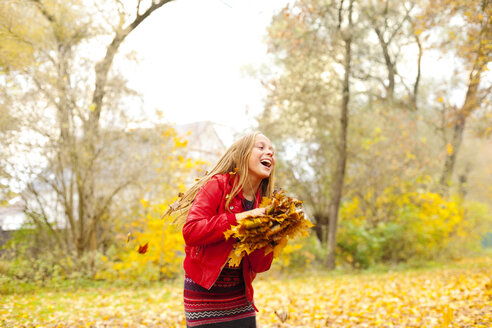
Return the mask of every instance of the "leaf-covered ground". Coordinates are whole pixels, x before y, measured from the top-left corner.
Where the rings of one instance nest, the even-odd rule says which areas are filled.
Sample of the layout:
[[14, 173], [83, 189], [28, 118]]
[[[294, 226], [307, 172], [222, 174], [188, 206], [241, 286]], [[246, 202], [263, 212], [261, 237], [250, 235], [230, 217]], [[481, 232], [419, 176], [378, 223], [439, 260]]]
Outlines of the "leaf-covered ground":
[[[256, 303], [260, 310], [257, 317], [258, 326], [263, 328], [270, 327], [492, 327], [492, 259], [486, 258], [461, 262], [458, 267], [379, 273], [366, 273], [345, 275], [335, 274], [312, 274], [302, 277], [277, 279], [271, 274], [262, 275], [255, 283]], [[0, 295], [0, 327], [184, 327], [184, 319], [182, 311], [182, 289], [179, 283], [143, 288], [124, 288], [108, 287], [81, 289], [75, 292], [43, 290], [37, 293]]]

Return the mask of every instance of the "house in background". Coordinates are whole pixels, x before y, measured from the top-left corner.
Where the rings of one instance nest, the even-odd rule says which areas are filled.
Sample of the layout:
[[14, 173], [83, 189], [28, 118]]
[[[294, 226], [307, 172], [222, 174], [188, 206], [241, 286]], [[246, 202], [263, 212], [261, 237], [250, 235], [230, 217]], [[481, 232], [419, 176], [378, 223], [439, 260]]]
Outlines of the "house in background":
[[24, 201], [19, 195], [9, 201], [7, 206], [0, 207], [0, 246], [4, 244], [10, 238], [11, 232], [20, 229], [26, 218], [24, 213], [25, 205]]
[[19, 229], [22, 223], [25, 219], [24, 211], [25, 207], [25, 202], [20, 196], [16, 196], [16, 197], [8, 201], [8, 205], [0, 208], [0, 232], [2, 231], [15, 230]]
[[[232, 142], [236, 132], [231, 128], [226, 126], [207, 121], [203, 122], [198, 122], [182, 125], [173, 126], [179, 134], [188, 140], [187, 147], [188, 156], [195, 159], [201, 159], [213, 165]], [[26, 221], [26, 205], [22, 197], [18, 196], [8, 202], [7, 206], [0, 207], [0, 247], [10, 236], [12, 231], [20, 229]], [[56, 195], [47, 187], [39, 185], [37, 189], [41, 191], [41, 196], [53, 204], [52, 209], [44, 209], [51, 217], [64, 216], [55, 214], [61, 209], [57, 209]], [[142, 138], [141, 145], [133, 145], [130, 151], [145, 152], [149, 146]], [[62, 222], [57, 222], [56, 226], [60, 228], [67, 225]], [[49, 200], [53, 198], [52, 202]]]
[[213, 123], [209, 121], [202, 121], [193, 123], [174, 126], [179, 135], [185, 136], [188, 141], [187, 149], [190, 157], [197, 159], [200, 158], [212, 164], [219, 158], [232, 143], [236, 133], [232, 128], [222, 125]]

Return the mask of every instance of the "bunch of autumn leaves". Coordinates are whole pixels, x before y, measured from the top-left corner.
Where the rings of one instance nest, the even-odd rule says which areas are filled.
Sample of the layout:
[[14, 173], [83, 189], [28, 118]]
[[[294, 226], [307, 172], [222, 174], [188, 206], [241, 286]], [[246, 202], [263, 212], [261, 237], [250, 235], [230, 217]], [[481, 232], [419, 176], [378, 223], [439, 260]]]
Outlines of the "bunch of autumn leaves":
[[273, 253], [274, 257], [277, 257], [286, 245], [289, 238], [294, 238], [298, 236], [307, 236], [309, 228], [314, 225], [305, 217], [302, 208], [302, 201], [286, 196], [284, 191], [275, 192], [272, 198], [263, 197], [260, 207], [266, 208], [265, 215], [256, 217], [249, 216], [243, 219], [240, 223], [224, 233], [226, 240], [232, 237], [236, 239], [234, 247], [229, 256], [229, 266], [238, 266], [241, 262], [242, 257], [258, 249], [265, 248], [265, 254]]

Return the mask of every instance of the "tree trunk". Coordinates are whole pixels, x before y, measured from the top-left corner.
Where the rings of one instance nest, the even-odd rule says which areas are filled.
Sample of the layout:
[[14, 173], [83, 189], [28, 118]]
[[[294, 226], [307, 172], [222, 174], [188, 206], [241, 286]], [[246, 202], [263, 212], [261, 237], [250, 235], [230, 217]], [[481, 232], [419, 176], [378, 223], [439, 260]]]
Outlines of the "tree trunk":
[[322, 245], [326, 245], [328, 241], [328, 234], [329, 220], [328, 216], [321, 213], [316, 213], [314, 214], [315, 226], [313, 227], [314, 233], [315, 231], [316, 236], [321, 243]]
[[387, 69], [388, 85], [385, 85], [386, 91], [386, 98], [392, 105], [394, 97], [395, 81], [395, 77], [396, 71], [395, 65], [392, 61], [389, 52], [388, 43], [384, 39], [383, 34], [380, 29], [376, 27], [375, 29], [374, 29], [378, 37], [381, 47], [385, 61]]
[[470, 75], [470, 80], [464, 104], [458, 112], [454, 123], [452, 139], [450, 143], [451, 147], [451, 151], [448, 152], [445, 159], [443, 170], [440, 180], [440, 184], [444, 194], [447, 192], [455, 167], [456, 158], [460, 148], [463, 138], [463, 134], [465, 129], [466, 121], [471, 112], [478, 107], [477, 94], [478, 88], [480, 81], [480, 75], [483, 68], [481, 68], [477, 71], [473, 71]]
[[[469, 77], [469, 83], [464, 103], [462, 107], [458, 112], [454, 123], [453, 134], [451, 142], [451, 151], [447, 153], [440, 181], [440, 184], [443, 190], [443, 193], [447, 193], [454, 169], [457, 155], [463, 139], [463, 133], [465, 128], [466, 120], [473, 111], [479, 107], [478, 94], [478, 89], [481, 79], [481, 75], [487, 68], [488, 60], [490, 52], [486, 46], [488, 44], [483, 40], [487, 40], [487, 36], [489, 36], [491, 32], [490, 24], [483, 24], [478, 37], [476, 41], [479, 45], [477, 51]], [[482, 9], [489, 5], [489, 0], [482, 2]]]
[[420, 39], [418, 35], [415, 35], [414, 37], [417, 44], [419, 50], [418, 54], [417, 63], [417, 72], [415, 80], [413, 89], [412, 100], [413, 107], [416, 111], [417, 107], [417, 103], [418, 95], [419, 84], [421, 76], [421, 65], [423, 54], [423, 48]]
[[336, 239], [338, 223], [338, 215], [343, 189], [346, 166], [347, 152], [348, 109], [350, 98], [350, 77], [351, 67], [352, 21], [353, 0], [349, 2], [348, 19], [348, 30], [344, 38], [345, 49], [344, 60], [344, 69], [343, 92], [341, 108], [340, 127], [340, 133], [338, 147], [338, 159], [337, 161], [332, 192], [332, 197], [329, 211], [328, 246], [327, 268], [334, 269], [336, 264], [335, 260], [336, 254]]
[[443, 193], [447, 193], [446, 192], [449, 186], [454, 169], [456, 160], [456, 157], [462, 142], [464, 129], [465, 129], [466, 119], [463, 115], [459, 115], [453, 128], [453, 133], [451, 143], [451, 151], [447, 153], [444, 164], [443, 170], [440, 181], [440, 185], [442, 186]]
[[172, 0], [154, 0], [150, 6], [141, 14], [138, 6], [135, 19], [126, 27], [118, 29], [112, 41], [107, 47], [105, 56], [101, 61], [96, 64], [95, 69], [96, 76], [95, 81], [95, 87], [92, 98], [91, 111], [88, 119], [85, 123], [83, 146], [85, 157], [82, 161], [83, 163], [83, 179], [78, 179], [79, 199], [79, 235], [77, 241], [77, 256], [81, 256], [90, 249], [90, 241], [94, 230], [90, 227], [97, 226], [101, 217], [97, 212], [97, 204], [95, 192], [96, 186], [94, 167], [96, 159], [98, 155], [97, 145], [99, 134], [100, 117], [104, 102], [105, 90], [110, 69], [119, 48], [128, 35], [134, 30], [153, 12]]

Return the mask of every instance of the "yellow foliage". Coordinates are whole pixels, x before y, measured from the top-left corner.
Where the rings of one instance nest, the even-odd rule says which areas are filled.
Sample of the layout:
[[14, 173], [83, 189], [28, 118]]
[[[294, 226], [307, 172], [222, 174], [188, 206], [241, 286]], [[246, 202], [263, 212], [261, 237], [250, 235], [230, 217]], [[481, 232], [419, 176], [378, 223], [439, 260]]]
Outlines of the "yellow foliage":
[[182, 148], [187, 146], [187, 142], [189, 142], [185, 139], [183, 139], [176, 137], [174, 137], [174, 142], [176, 147], [178, 148]]
[[[112, 265], [97, 273], [96, 278], [110, 280], [120, 279], [125, 280], [143, 279], [148, 280], [158, 280], [173, 276], [180, 271], [182, 259], [178, 254], [183, 254], [184, 250], [184, 244], [181, 232], [171, 225], [168, 220], [161, 220], [162, 213], [167, 206], [167, 203], [154, 205], [149, 204], [149, 202], [142, 200], [142, 212], [148, 211], [142, 219], [133, 222], [130, 241], [126, 244], [126, 236], [119, 238], [122, 242], [120, 250]], [[148, 251], [143, 254], [138, 254], [138, 246], [148, 243]], [[102, 260], [108, 262], [107, 257], [103, 257]]]
[[21, 70], [34, 62], [34, 54], [33, 44], [41, 42], [46, 32], [43, 28], [32, 28], [32, 23], [26, 13], [30, 14], [32, 19], [35, 15], [33, 10], [24, 4], [24, 6], [20, 3], [12, 1], [0, 1], [0, 69], [5, 67], [17, 70]]
[[277, 262], [282, 268], [286, 268], [290, 265], [291, 257], [293, 254], [302, 249], [303, 245], [301, 244], [287, 244], [282, 250], [281, 254], [280, 255], [277, 260]]
[[466, 215], [464, 206], [458, 197], [445, 198], [436, 193], [408, 191], [400, 194], [397, 189], [389, 187], [374, 197], [369, 190], [363, 198], [356, 196], [344, 203], [341, 209], [341, 221], [338, 240], [344, 258], [351, 262], [361, 261], [367, 265], [382, 260], [398, 261], [414, 259], [432, 259], [442, 256], [459, 256], [460, 252], [477, 244], [480, 240], [480, 223], [472, 215]]

